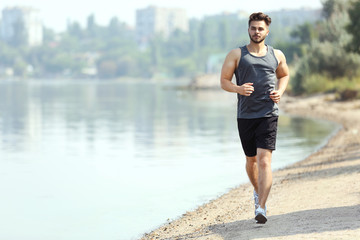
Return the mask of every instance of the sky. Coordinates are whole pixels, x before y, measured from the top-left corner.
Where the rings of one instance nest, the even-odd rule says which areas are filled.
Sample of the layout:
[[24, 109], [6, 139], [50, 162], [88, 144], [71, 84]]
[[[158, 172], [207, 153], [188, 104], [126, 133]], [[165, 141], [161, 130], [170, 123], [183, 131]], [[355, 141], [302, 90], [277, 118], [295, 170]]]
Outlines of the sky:
[[0, 11], [6, 7], [22, 6], [35, 8], [39, 10], [39, 14], [42, 19], [45, 26], [59, 32], [66, 30], [67, 21], [76, 21], [85, 26], [86, 19], [89, 15], [94, 14], [96, 23], [100, 25], [107, 25], [112, 17], [118, 17], [120, 21], [126, 22], [131, 26], [135, 26], [135, 19], [136, 9], [140, 9], [145, 8], [151, 5], [154, 6], [168, 8], [181, 8], [185, 9], [189, 18], [196, 18], [200, 19], [205, 16], [218, 14], [224, 12], [235, 12], [241, 10], [249, 13], [261, 11], [266, 12], [284, 9], [296, 9], [304, 7], [317, 9], [322, 7], [321, 0], [298, 0], [294, 1], [288, 0], [259, 0], [255, 1], [243, 0], [229, 0], [211, 1], [179, 0], [100, 0], [17, 0], [0, 0]]

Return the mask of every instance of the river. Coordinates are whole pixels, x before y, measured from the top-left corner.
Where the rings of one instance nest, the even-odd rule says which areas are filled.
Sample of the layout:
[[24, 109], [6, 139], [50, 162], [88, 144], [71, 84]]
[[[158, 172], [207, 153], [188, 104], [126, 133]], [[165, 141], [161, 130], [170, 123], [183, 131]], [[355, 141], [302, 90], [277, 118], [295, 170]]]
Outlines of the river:
[[[222, 91], [187, 91], [169, 87], [169, 82], [135, 81], [32, 80], [28, 81], [0, 81], [0, 216], [0, 239], [75, 240], [81, 239], [92, 240], [123, 240], [134, 239], [166, 222], [206, 202], [247, 181], [245, 163], [236, 128], [236, 95]], [[273, 168], [277, 169], [303, 159], [321, 146], [337, 126], [332, 123], [310, 119], [297, 118], [282, 114], [279, 121], [278, 144], [273, 159]]]

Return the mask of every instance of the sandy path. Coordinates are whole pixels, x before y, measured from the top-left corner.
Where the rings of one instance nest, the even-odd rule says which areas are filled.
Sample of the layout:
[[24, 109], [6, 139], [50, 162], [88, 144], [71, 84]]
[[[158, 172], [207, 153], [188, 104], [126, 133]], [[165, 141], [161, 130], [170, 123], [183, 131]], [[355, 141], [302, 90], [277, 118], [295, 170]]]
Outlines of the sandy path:
[[342, 124], [343, 128], [328, 142], [326, 146], [303, 161], [290, 166], [274, 173], [273, 187], [267, 203], [268, 211], [268, 222], [264, 225], [255, 224], [254, 211], [252, 196], [252, 188], [249, 184], [245, 184], [204, 205], [193, 211], [185, 213], [182, 217], [159, 228], [144, 236], [143, 239], [283, 239], [360, 239], [360, 100], [348, 102], [334, 102], [332, 94], [301, 99], [288, 97], [282, 100], [281, 108], [287, 112], [303, 116], [309, 116], [332, 120]]

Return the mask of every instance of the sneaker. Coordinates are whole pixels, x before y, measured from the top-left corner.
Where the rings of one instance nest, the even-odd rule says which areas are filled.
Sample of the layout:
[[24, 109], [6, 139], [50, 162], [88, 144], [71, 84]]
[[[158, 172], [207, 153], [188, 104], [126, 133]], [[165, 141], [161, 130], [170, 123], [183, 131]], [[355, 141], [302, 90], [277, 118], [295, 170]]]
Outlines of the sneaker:
[[260, 206], [259, 201], [259, 197], [256, 191], [254, 190], [253, 196], [255, 208], [255, 216], [256, 214], [256, 209]]
[[[256, 210], [260, 205], [259, 200], [259, 196], [255, 190], [254, 191], [253, 197], [254, 201], [255, 211], [255, 216], [256, 214]], [[265, 204], [265, 213], [267, 210], [267, 208]]]
[[257, 220], [257, 223], [261, 224], [265, 224], [267, 220], [266, 213], [265, 209], [263, 209], [260, 207], [258, 207], [255, 212], [255, 220]]

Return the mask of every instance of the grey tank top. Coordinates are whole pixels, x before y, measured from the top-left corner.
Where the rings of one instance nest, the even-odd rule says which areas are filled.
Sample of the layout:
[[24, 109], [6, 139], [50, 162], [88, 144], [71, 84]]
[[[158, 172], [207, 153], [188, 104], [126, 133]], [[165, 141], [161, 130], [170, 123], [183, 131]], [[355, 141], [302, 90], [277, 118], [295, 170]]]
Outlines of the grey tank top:
[[246, 46], [240, 47], [241, 51], [241, 57], [237, 69], [235, 70], [236, 82], [239, 86], [249, 82], [253, 83], [254, 91], [250, 96], [245, 96], [238, 94], [238, 106], [237, 117], [240, 118], [249, 119], [267, 117], [278, 116], [278, 105], [273, 102], [269, 96], [271, 91], [274, 90], [277, 82], [276, 71], [278, 65], [278, 61], [275, 55], [273, 47], [266, 45], [267, 49], [267, 52], [265, 56], [258, 57], [250, 54]]

